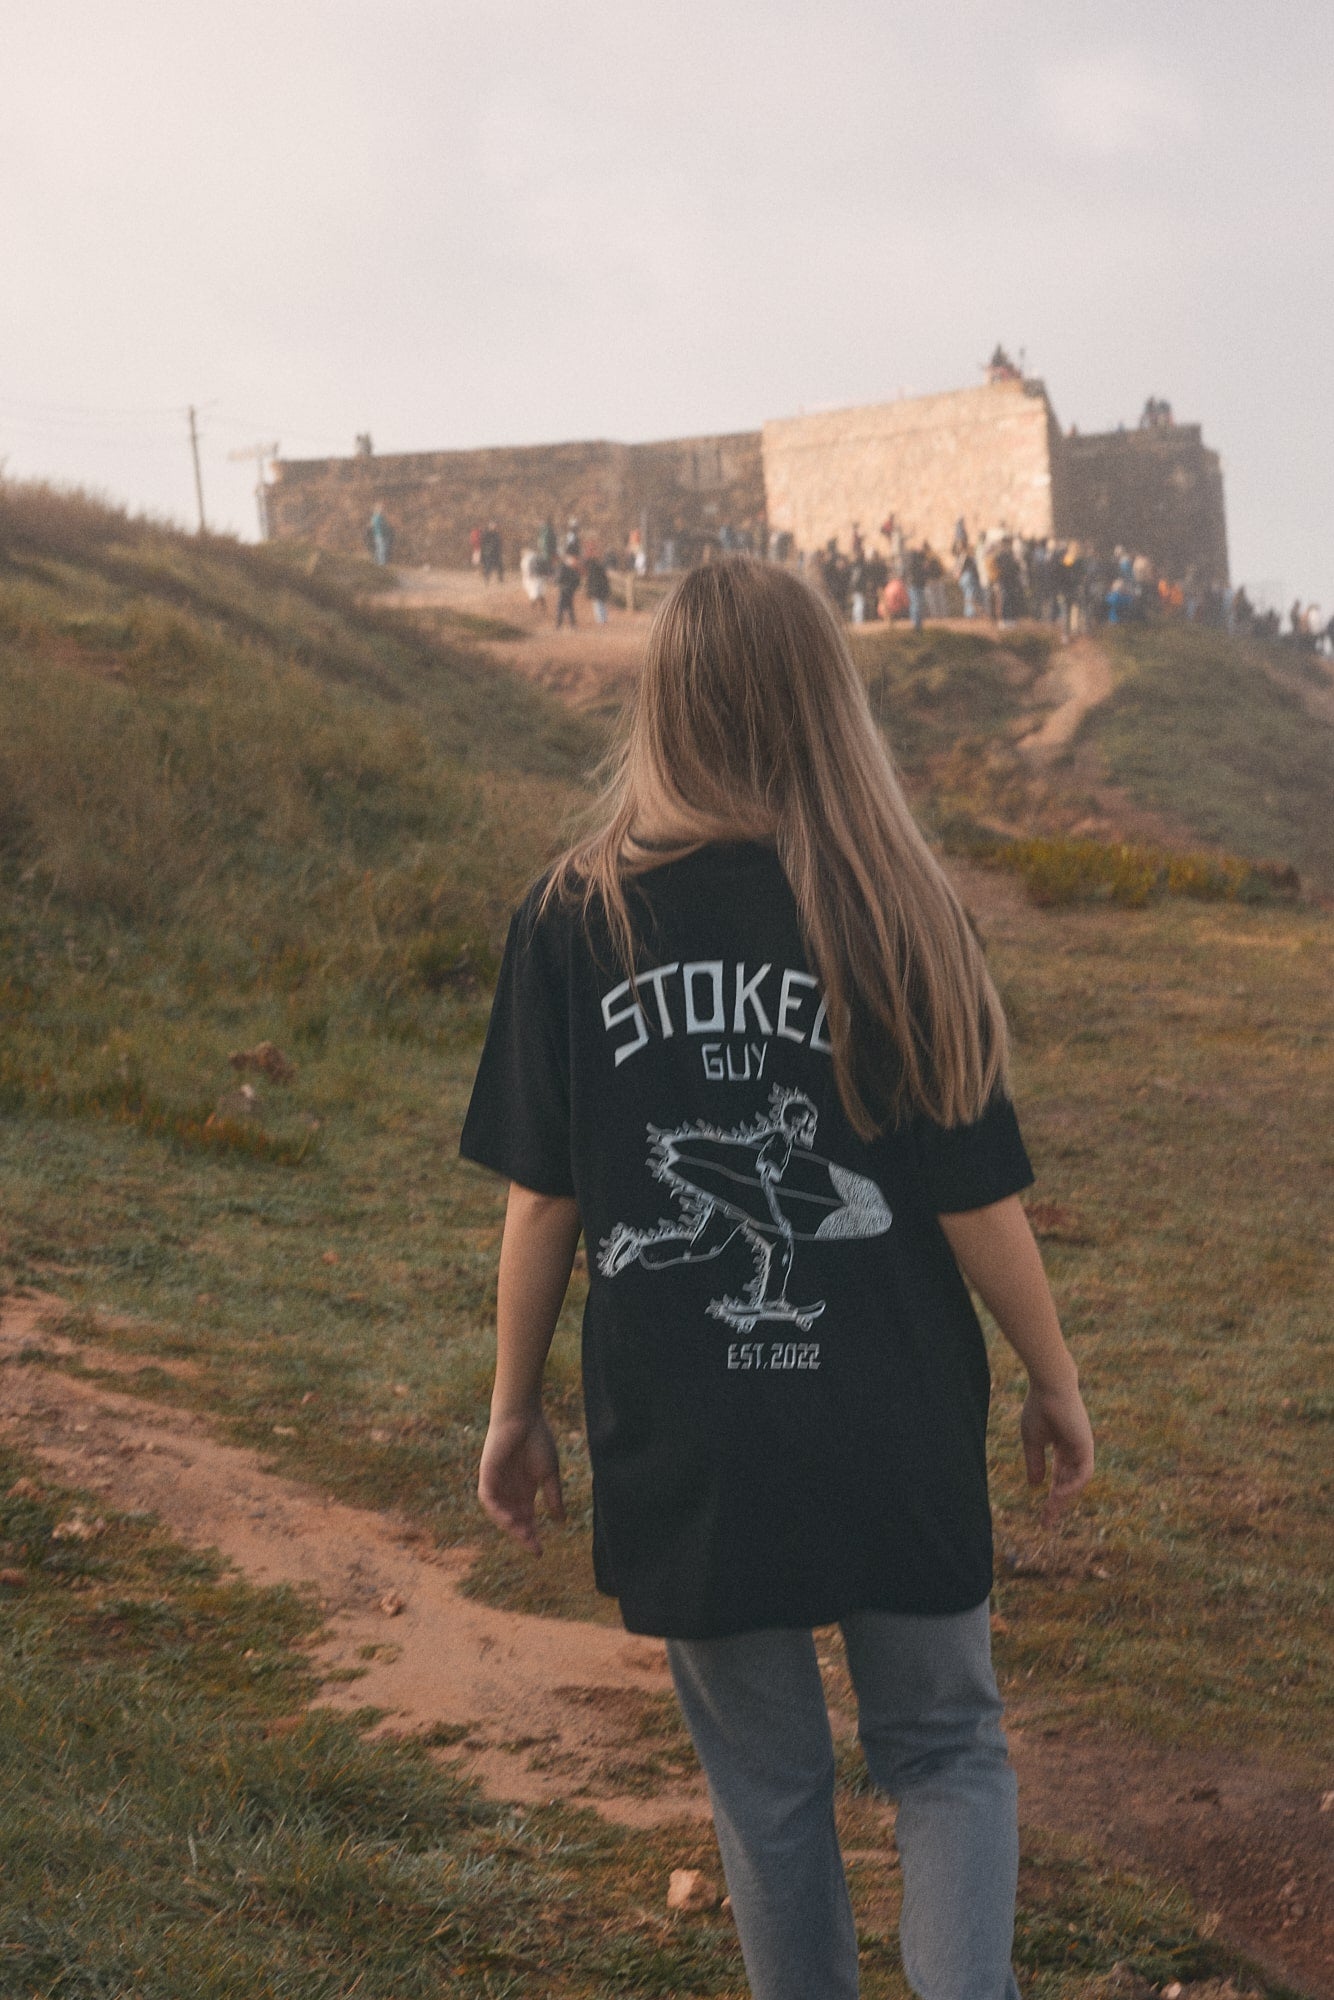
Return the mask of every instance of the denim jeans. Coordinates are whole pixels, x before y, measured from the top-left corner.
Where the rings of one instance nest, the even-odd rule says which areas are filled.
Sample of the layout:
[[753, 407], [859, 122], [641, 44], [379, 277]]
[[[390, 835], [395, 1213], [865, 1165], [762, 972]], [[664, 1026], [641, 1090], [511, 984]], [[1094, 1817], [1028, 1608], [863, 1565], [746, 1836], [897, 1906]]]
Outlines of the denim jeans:
[[921, 630], [925, 604], [925, 592], [923, 587], [908, 585], [908, 592], [910, 619], [914, 629]]
[[[841, 1624], [859, 1711], [859, 1734], [872, 1782], [898, 1802], [897, 1833], [903, 1888], [900, 1947], [907, 1979], [920, 2000], [1019, 2000], [1010, 1962], [1018, 1861], [1017, 1790], [1000, 1723], [1001, 1705], [990, 1661], [989, 1606], [939, 1617], [859, 1612]], [[812, 1634], [803, 1630], [766, 1630], [728, 1638], [667, 1644], [675, 1685], [708, 1785], [733, 1910], [754, 2000], [855, 2000], [858, 1990], [857, 1944], [834, 1822], [834, 1750]]]

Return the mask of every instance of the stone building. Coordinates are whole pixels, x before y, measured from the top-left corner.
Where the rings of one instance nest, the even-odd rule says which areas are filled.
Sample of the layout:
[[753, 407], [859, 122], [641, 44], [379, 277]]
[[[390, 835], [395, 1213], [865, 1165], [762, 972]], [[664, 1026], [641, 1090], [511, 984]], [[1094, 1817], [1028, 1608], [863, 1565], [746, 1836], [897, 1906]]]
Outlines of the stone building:
[[775, 420], [763, 426], [762, 449], [769, 520], [773, 527], [791, 533], [798, 547], [813, 549], [834, 536], [846, 548], [854, 523], [869, 537], [892, 512], [910, 541], [927, 540], [938, 550], [949, 550], [955, 523], [962, 515], [972, 535], [993, 527], [1030, 536], [1053, 534], [1053, 467], [1061, 440], [1042, 388], [1014, 378], [956, 392]]
[[367, 520], [378, 503], [394, 524], [398, 562], [456, 567], [467, 563], [470, 530], [494, 518], [501, 527], [509, 560], [549, 517], [561, 532], [572, 517], [606, 549], [619, 549], [638, 528], [657, 560], [669, 549], [682, 562], [734, 541], [759, 547], [775, 532], [810, 551], [834, 537], [846, 549], [855, 525], [871, 540], [891, 513], [909, 537], [947, 551], [960, 516], [973, 536], [990, 529], [1079, 541], [1105, 554], [1119, 545], [1150, 557], [1163, 574], [1227, 582], [1228, 558], [1221, 467], [1196, 426], [1157, 421], [1151, 427], [1092, 435], [1063, 434], [1042, 384], [1006, 367], [977, 388], [770, 421], [761, 431], [634, 445], [598, 442], [328, 459], [275, 461], [268, 491], [271, 534], [349, 553], [362, 553]]
[[743, 433], [634, 445], [606, 441], [375, 456], [364, 452], [342, 459], [275, 461], [268, 493], [272, 537], [301, 540], [347, 554], [364, 553], [366, 525], [376, 504], [383, 507], [395, 530], [394, 560], [403, 564], [460, 567], [468, 563], [470, 531], [494, 519], [502, 530], [507, 562], [515, 561], [522, 540], [533, 540], [548, 517], [562, 536], [570, 519], [605, 550], [622, 548], [631, 530], [638, 529], [655, 553], [671, 542], [684, 560], [729, 529], [760, 546], [766, 529], [760, 434]]

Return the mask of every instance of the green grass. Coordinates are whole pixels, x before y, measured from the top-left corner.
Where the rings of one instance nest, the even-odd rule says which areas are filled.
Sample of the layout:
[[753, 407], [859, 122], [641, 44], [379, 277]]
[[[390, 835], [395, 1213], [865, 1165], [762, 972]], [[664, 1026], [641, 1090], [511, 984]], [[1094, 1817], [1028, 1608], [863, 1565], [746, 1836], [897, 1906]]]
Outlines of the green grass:
[[1265, 671], [1267, 659], [1291, 682], [1304, 670], [1327, 690], [1334, 682], [1317, 667], [1296, 661], [1282, 648], [1266, 649], [1207, 632], [1168, 626], [1108, 634], [1119, 677], [1111, 700], [1087, 718], [1084, 735], [1098, 750], [1111, 776], [1142, 804], [1173, 814], [1201, 839], [1250, 858], [1291, 861], [1316, 887], [1334, 891], [1334, 726], [1310, 715], [1294, 685], [1277, 684]]
[[510, 621], [441, 604], [428, 608], [420, 608], [413, 612], [413, 625], [436, 632], [441, 637], [504, 642], [520, 640], [529, 636], [528, 631]]
[[[1329, 1597], [1322, 1543], [1330, 1405], [1317, 1388], [1327, 1364], [1328, 1221], [1321, 1193], [1333, 1120], [1328, 999], [1334, 967], [1330, 919], [1311, 911], [1172, 903], [1137, 911], [1027, 911], [991, 947], [1018, 1037], [1017, 1090], [1039, 1175], [1037, 1219], [1104, 1443], [1099, 1483], [1085, 1510], [1027, 1574], [1002, 1573], [1006, 1671], [1077, 1717], [1310, 1760], [1328, 1722], [1330, 1663], [1318, 1640]], [[386, 1037], [377, 1018], [331, 1017], [319, 1048], [293, 1041], [287, 997], [259, 991], [221, 1020], [202, 1007], [133, 1048], [136, 1062], [183, 1093], [193, 1066], [221, 1083], [230, 1040], [291, 1042], [302, 1068], [284, 1096], [320, 1122], [319, 1147], [297, 1167], [195, 1151], [105, 1119], [50, 1117], [35, 1103], [0, 1123], [0, 1168], [9, 1192], [1, 1247], [10, 1278], [55, 1291], [86, 1313], [95, 1339], [147, 1358], [189, 1355], [203, 1373], [176, 1391], [215, 1411], [223, 1425], [345, 1496], [404, 1507], [445, 1542], [483, 1541], [475, 1587], [494, 1601], [573, 1615], [608, 1615], [589, 1588], [587, 1464], [578, 1414], [575, 1284], [552, 1364], [553, 1403], [567, 1441], [573, 1523], [537, 1566], [484, 1532], [472, 1493], [486, 1403], [501, 1189], [454, 1158], [485, 1002], [441, 1000], [436, 1036]], [[1000, 1351], [993, 1445], [1001, 1543], [1026, 1558], [1038, 1539], [1015, 1468], [1016, 1377]], [[58, 1009], [29, 1029], [58, 1047], [67, 1025]]]
[[[147, 1524], [113, 1516], [96, 1541], [60, 1543], [51, 1533], [71, 1506], [57, 1491], [0, 1500], [0, 1529], [9, 1561], [22, 1561], [29, 1583], [6, 1593], [0, 1753], [0, 1989], [22, 1996], [222, 1996], [439, 1995], [602, 1995], [623, 1981], [641, 1994], [737, 1992], [735, 1942], [722, 1920], [638, 1922], [640, 1899], [662, 1908], [664, 1876], [652, 1842], [614, 1834], [588, 1813], [511, 1811], [488, 1803], [422, 1748], [370, 1744], [355, 1722], [303, 1711], [313, 1687], [298, 1644], [319, 1621], [294, 1595], [254, 1591], [174, 1546]], [[0, 1492], [10, 1490], [19, 1462], [0, 1452]]]
[[[0, 1643], [0, 1990], [27, 2000], [87, 2000], [116, 1993], [147, 2000], [334, 2000], [422, 2000], [446, 1990], [464, 2000], [604, 2000], [608, 1994], [740, 1996], [746, 1990], [728, 1918], [668, 1919], [663, 1900], [671, 1866], [719, 1868], [710, 1833], [696, 1824], [635, 1836], [566, 1808], [512, 1809], [487, 1802], [425, 1746], [368, 1741], [358, 1721], [305, 1710], [313, 1686], [301, 1642], [319, 1623], [313, 1608], [291, 1592], [257, 1591], [173, 1544], [148, 1521], [112, 1514], [90, 1540], [60, 1539], [79, 1502], [0, 1448], [0, 1548], [8, 1574]], [[1091, 2000], [1118, 1963], [1155, 1980], [1237, 1971], [1237, 1957], [1204, 1937], [1183, 1902], [1061, 1847], [1035, 1841], [1025, 1865], [1016, 1960], [1036, 1995]], [[896, 1905], [886, 1871], [854, 1873], [867, 2000], [907, 1995], [892, 1940]], [[865, 1819], [866, 1805], [849, 1784], [839, 1807], [848, 1831]]]
[[998, 1605], [1011, 1628], [1000, 1650], [1006, 1672], [1063, 1714], [1160, 1736], [1267, 1750], [1315, 1773], [1329, 1731], [1333, 1676], [1321, 1634], [1331, 1606], [1325, 1543], [1331, 1495], [1328, 1296], [1332, 1246], [1324, 1190], [1334, 1158], [1334, 1077], [1328, 997], [1334, 977], [1334, 928], [1318, 913], [1178, 905], [1116, 915], [1074, 912], [1020, 919], [992, 951], [1018, 1039], [1016, 1087], [1039, 1179], [1033, 1212], [1101, 1439], [1100, 1474], [1086, 1507], [1050, 1542], [1035, 1532], [1012, 1447], [1021, 1385], [1007, 1354], [999, 1350], [993, 1431], [999, 1539], [1018, 1573], [1003, 1560]]
[[965, 806], [1000, 805], [1001, 795], [1019, 776], [1013, 744], [1015, 735], [1034, 725], [1034, 688], [1051, 662], [1056, 637], [1039, 630], [996, 638], [987, 633], [938, 628], [921, 631], [850, 627], [855, 658], [865, 677], [874, 713], [888, 734], [898, 766], [934, 816]]
[[313, 1130], [272, 1098], [262, 1129], [238, 1128], [216, 1109], [228, 1078], [219, 1047], [255, 1009], [252, 996], [282, 996], [282, 1035], [312, 1049], [349, 1014], [386, 1037], [450, 1038], [458, 999], [491, 975], [512, 903], [584, 796], [581, 779], [601, 740], [537, 690], [458, 645], [438, 645], [361, 597], [361, 569], [158, 531], [65, 495], [0, 486], [0, 1101], [126, 1121], [185, 1142], [293, 1159], [310, 1151]]
[[360, 965], [384, 961], [387, 941], [452, 928], [495, 938], [506, 899], [561, 815], [599, 744], [586, 728], [539, 691], [462, 647], [434, 645], [410, 624], [363, 602], [347, 586], [292, 564], [289, 553], [130, 531], [125, 538], [71, 553], [0, 544], [0, 863], [11, 886], [85, 917], [169, 930], [173, 950], [187, 951], [201, 932], [272, 955], [326, 952], [331, 932]]
[[990, 631], [851, 629], [853, 649], [920, 815], [946, 839], [956, 827], [1006, 827], [1037, 835], [1066, 836], [1091, 814], [1116, 814], [1104, 786], [1118, 787], [1132, 806], [1161, 815], [1197, 842], [1247, 861], [1293, 865], [1318, 893], [1334, 892], [1334, 726], [1303, 703], [1302, 688], [1330, 693], [1334, 680], [1322, 668], [1282, 647], [1265, 648], [1215, 632], [1166, 625], [1102, 631], [1097, 639], [1110, 653], [1116, 683], [1111, 698], [1089, 713], [1066, 755], [1037, 772], [1025, 760], [1017, 743], [1059, 696], [1042, 677], [1060, 662], [1060, 641], [1041, 629], [993, 635]]

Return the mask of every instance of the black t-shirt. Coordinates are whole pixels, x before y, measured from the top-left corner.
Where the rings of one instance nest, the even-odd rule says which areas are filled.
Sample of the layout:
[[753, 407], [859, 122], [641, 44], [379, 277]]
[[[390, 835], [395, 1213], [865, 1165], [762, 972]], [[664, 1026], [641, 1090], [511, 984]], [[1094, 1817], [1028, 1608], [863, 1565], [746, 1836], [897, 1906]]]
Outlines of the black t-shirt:
[[990, 1205], [1033, 1179], [1010, 1101], [999, 1095], [976, 1124], [947, 1130], [917, 1116], [866, 1144], [851, 1129], [835, 1090], [823, 1002], [803, 947], [793, 896], [773, 850], [757, 845], [714, 845], [642, 875], [631, 898], [640, 953], [633, 983], [595, 928], [591, 944], [578, 912], [531, 894], [514, 919], [460, 1150], [537, 1193], [577, 1198], [587, 1246], [590, 1285], [583, 1330], [583, 1376], [593, 1473], [595, 1578], [634, 1632], [687, 1639], [830, 1622], [859, 1609], [944, 1615], [976, 1606], [991, 1587], [991, 1540], [984, 1451], [990, 1377], [979, 1321], [936, 1216]]

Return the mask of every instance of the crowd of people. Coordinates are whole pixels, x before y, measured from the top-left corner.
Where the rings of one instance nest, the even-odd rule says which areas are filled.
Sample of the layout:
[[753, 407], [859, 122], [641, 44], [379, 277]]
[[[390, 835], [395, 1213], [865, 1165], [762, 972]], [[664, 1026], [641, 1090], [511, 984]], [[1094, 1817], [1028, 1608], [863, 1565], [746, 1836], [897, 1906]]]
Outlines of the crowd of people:
[[1027, 537], [992, 530], [972, 538], [963, 519], [957, 521], [949, 552], [938, 552], [928, 540], [910, 540], [892, 514], [880, 527], [880, 547], [871, 547], [855, 525], [848, 553], [833, 538], [806, 563], [839, 610], [854, 623], [903, 618], [919, 628], [926, 618], [986, 616], [1004, 627], [1026, 617], [1060, 625], [1067, 634], [1101, 624], [1125, 624], [1167, 616], [1230, 629], [1248, 629], [1256, 615], [1243, 596], [1190, 574], [1180, 581], [1160, 574], [1148, 557], [1118, 547], [1108, 558], [1074, 540]]
[[[758, 541], [769, 559], [811, 574], [842, 615], [853, 623], [905, 620], [918, 629], [929, 619], [985, 617], [1005, 628], [1026, 617], [1059, 626], [1067, 636], [1095, 627], [1177, 619], [1251, 637], [1285, 640], [1305, 650], [1334, 656], [1334, 616], [1326, 621], [1318, 605], [1293, 602], [1285, 621], [1276, 609], [1256, 607], [1243, 586], [1232, 588], [1188, 570], [1180, 579], [1163, 573], [1146, 555], [1118, 547], [1108, 556], [1074, 539], [1028, 537], [994, 529], [972, 536], [963, 518], [956, 522], [949, 551], [937, 551], [927, 539], [910, 538], [895, 515], [890, 513], [871, 542], [854, 523], [846, 552], [834, 536], [811, 555], [796, 549], [790, 535], [776, 531]], [[757, 546], [754, 534], [725, 525], [688, 556], [674, 537], [660, 542], [653, 562], [641, 530], [632, 530], [623, 549], [603, 549], [572, 516], [561, 534], [549, 515], [520, 552], [517, 570], [534, 614], [549, 617], [549, 593], [555, 597], [555, 626], [576, 626], [576, 598], [583, 594], [599, 626], [607, 620], [614, 570], [632, 579], [690, 566], [690, 562]], [[505, 581], [504, 541], [496, 519], [470, 531], [470, 560], [487, 583]], [[378, 504], [367, 527], [367, 546], [377, 564], [391, 562], [395, 533]], [[1169, 406], [1150, 403], [1141, 422], [1171, 422]]]
[[553, 521], [547, 516], [537, 536], [523, 547], [519, 560], [520, 579], [531, 607], [543, 616], [547, 615], [547, 587], [554, 587], [556, 598], [556, 627], [576, 626], [575, 598], [581, 592], [589, 600], [595, 624], [606, 624], [611, 593], [610, 571], [619, 565], [614, 555], [604, 555], [597, 541], [585, 536], [577, 518], [570, 517], [563, 537], [558, 537]]
[[1146, 555], [1117, 546], [1109, 557], [1075, 540], [1027, 537], [992, 531], [971, 538], [964, 519], [957, 521], [949, 553], [938, 553], [927, 540], [910, 541], [892, 515], [879, 530], [883, 547], [870, 547], [855, 525], [848, 553], [832, 538], [812, 557], [798, 559], [851, 622], [905, 619], [918, 629], [927, 618], [986, 616], [1004, 627], [1026, 617], [1058, 625], [1068, 635], [1097, 626], [1178, 619], [1246, 636], [1285, 639], [1308, 650], [1334, 653], [1334, 617], [1326, 622], [1318, 605], [1293, 602], [1286, 625], [1276, 609], [1258, 609], [1243, 587], [1232, 588], [1188, 570], [1180, 579], [1163, 573]]

